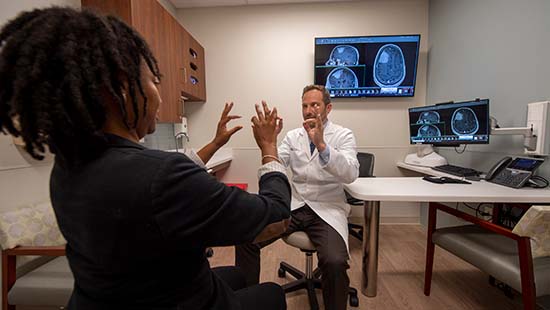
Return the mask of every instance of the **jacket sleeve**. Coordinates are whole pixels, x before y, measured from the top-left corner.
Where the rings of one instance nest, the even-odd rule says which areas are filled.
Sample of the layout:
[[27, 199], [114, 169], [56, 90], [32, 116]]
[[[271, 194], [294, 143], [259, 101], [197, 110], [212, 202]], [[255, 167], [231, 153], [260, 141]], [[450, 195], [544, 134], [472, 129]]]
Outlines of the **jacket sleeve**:
[[359, 163], [357, 159], [356, 143], [355, 138], [351, 130], [346, 129], [339, 140], [337, 145], [333, 146], [327, 144], [330, 149], [328, 163], [321, 167], [335, 177], [341, 182], [346, 184], [354, 182], [359, 177]]
[[235, 187], [230, 187], [218, 181], [182, 154], [176, 153], [166, 159], [151, 185], [155, 221], [162, 235], [166, 239], [187, 247], [224, 246], [252, 242], [255, 238], [267, 225], [285, 220], [290, 217], [290, 186], [285, 174], [278, 172], [270, 172], [263, 175], [259, 181], [259, 194], [252, 194]]

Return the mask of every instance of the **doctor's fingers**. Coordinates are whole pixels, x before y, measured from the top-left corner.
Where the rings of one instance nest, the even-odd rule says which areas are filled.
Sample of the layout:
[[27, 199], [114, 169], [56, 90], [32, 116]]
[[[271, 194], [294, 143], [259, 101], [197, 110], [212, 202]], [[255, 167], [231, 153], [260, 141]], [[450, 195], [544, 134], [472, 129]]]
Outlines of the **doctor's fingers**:
[[308, 130], [314, 128], [317, 126], [317, 120], [315, 119], [305, 119], [303, 123], [304, 129], [305, 127], [307, 131]]

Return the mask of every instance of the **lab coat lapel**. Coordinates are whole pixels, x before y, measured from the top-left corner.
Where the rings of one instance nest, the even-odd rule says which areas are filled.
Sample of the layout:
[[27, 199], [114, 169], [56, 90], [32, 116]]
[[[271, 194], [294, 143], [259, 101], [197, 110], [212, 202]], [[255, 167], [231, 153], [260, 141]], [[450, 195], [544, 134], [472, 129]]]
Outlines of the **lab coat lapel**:
[[302, 149], [306, 155], [308, 162], [313, 158], [312, 154], [310, 150], [310, 141], [307, 133], [305, 129], [303, 127], [300, 133], [300, 144]]
[[325, 128], [324, 129], [324, 133], [325, 143], [329, 143], [329, 141], [334, 134], [336, 130], [335, 125], [334, 127], [333, 123], [328, 120], [327, 119], [327, 124]]

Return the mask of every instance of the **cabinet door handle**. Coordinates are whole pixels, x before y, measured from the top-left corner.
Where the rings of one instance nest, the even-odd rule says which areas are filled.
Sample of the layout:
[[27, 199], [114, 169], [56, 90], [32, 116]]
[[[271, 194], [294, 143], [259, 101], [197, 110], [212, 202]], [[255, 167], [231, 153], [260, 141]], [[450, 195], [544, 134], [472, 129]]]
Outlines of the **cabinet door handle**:
[[184, 84], [187, 84], [187, 72], [185, 67], [180, 69], [183, 70], [184, 80]]

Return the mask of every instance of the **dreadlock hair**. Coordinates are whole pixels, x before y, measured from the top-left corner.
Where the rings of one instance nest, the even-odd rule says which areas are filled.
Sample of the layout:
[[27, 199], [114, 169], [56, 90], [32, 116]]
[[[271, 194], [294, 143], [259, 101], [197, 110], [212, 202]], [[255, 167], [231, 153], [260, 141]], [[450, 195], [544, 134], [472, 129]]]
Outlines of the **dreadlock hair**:
[[[105, 144], [105, 137], [101, 130], [106, 118], [105, 95], [111, 96], [121, 109], [126, 126], [135, 128], [138, 120], [138, 92], [144, 100], [143, 115], [145, 115], [147, 101], [141, 83], [141, 62], [145, 61], [147, 66], [156, 77], [160, 79], [157, 62], [144, 39], [133, 29], [114, 16], [102, 16], [91, 11], [56, 7], [25, 12], [8, 22], [0, 32], [0, 131], [17, 137], [21, 136], [25, 143], [25, 149], [34, 159], [42, 159], [46, 144], [52, 153], [66, 161], [78, 161], [88, 154], [99, 151]], [[128, 121], [128, 114], [122, 93], [125, 82], [128, 87], [127, 92], [131, 100], [134, 119], [131, 125]]]

